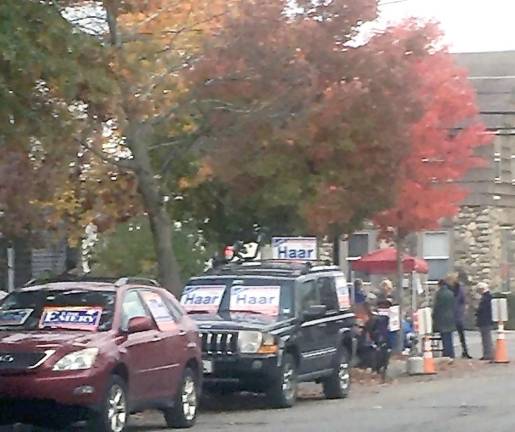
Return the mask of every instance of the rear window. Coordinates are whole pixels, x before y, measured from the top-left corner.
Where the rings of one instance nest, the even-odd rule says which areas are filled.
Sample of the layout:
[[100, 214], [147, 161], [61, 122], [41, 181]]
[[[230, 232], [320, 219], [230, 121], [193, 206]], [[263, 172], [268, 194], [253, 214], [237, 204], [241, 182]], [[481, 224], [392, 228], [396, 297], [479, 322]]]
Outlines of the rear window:
[[293, 307], [293, 280], [277, 278], [233, 277], [229, 278], [212, 278], [192, 279], [185, 288], [180, 302], [189, 314], [200, 313], [245, 312], [266, 315], [274, 317], [283, 316], [292, 316], [294, 312]]
[[96, 291], [75, 289], [63, 290], [44, 290], [17, 291], [10, 294], [0, 303], [0, 329], [49, 330], [65, 329], [70, 330], [99, 331], [106, 331], [111, 329], [113, 323], [116, 294], [110, 291]]

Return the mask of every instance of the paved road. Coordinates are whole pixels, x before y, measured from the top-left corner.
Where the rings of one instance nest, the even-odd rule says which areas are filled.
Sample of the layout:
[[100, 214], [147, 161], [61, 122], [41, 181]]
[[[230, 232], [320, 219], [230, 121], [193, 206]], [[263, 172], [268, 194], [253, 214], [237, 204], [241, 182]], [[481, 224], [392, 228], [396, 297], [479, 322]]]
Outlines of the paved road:
[[[427, 381], [407, 380], [386, 386], [362, 388], [355, 391], [349, 399], [343, 401], [301, 400], [296, 407], [288, 410], [265, 410], [260, 400], [249, 401], [241, 398], [232, 403], [246, 403], [247, 407], [219, 413], [204, 412], [194, 430], [198, 432], [216, 431], [227, 432], [321, 432], [329, 431], [364, 432], [401, 432], [412, 431], [435, 432], [513, 432], [515, 423], [515, 365], [486, 365], [478, 371], [474, 370], [473, 376], [469, 373], [464, 376], [446, 379], [439, 377]], [[164, 430], [159, 416], [147, 417], [147, 421], [138, 421], [131, 431], [153, 431]]]
[[[403, 378], [391, 384], [354, 386], [351, 396], [344, 401], [326, 401], [320, 396], [319, 385], [304, 385], [304, 397], [293, 409], [279, 410], [267, 409], [263, 398], [254, 396], [227, 397], [208, 403], [201, 413], [198, 424], [191, 432], [327, 432], [337, 431], [354, 432], [406, 432], [410, 431], [433, 432], [513, 432], [515, 423], [515, 361], [508, 365], [491, 365], [476, 361], [472, 363], [459, 360], [454, 367], [433, 377]], [[146, 413], [134, 417], [129, 432], [149, 432], [166, 431], [161, 414]], [[478, 358], [480, 354], [480, 342], [478, 336], [472, 333], [469, 337], [472, 355]], [[515, 332], [507, 335], [511, 358], [515, 358]]]
[[[217, 431], [224, 432], [318, 432], [332, 431], [359, 432], [404, 432], [411, 431], [434, 432], [513, 432], [515, 423], [515, 363], [504, 365], [477, 364], [469, 370], [468, 362], [458, 362], [456, 368], [458, 376], [454, 372], [449, 375], [444, 372], [435, 377], [411, 378], [402, 379], [395, 383], [382, 386], [355, 387], [350, 398], [343, 401], [328, 401], [315, 396], [301, 400], [296, 407], [288, 410], [268, 410], [262, 399], [248, 397], [228, 398], [220, 403], [225, 411], [204, 410], [194, 431], [199, 432]], [[147, 415], [135, 421], [131, 431], [164, 431], [160, 415]], [[480, 354], [480, 341], [474, 333], [469, 338], [473, 355], [477, 358]], [[515, 353], [515, 333], [508, 336], [511, 352]]]

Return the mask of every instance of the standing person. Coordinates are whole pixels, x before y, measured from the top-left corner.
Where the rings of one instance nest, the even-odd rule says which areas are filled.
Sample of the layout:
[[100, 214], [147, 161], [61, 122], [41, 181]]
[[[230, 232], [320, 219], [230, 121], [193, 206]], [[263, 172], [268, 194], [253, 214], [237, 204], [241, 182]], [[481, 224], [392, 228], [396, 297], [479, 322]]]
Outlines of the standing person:
[[480, 331], [482, 344], [483, 354], [482, 360], [493, 360], [492, 328], [493, 326], [491, 305], [492, 301], [492, 296], [489, 287], [486, 283], [482, 282], [478, 284], [478, 289], [481, 295], [480, 302], [476, 312], [476, 323]]
[[455, 300], [454, 312], [456, 327], [459, 337], [461, 345], [462, 351], [462, 357], [468, 359], [472, 358], [468, 352], [465, 334], [464, 326], [464, 322], [466, 306], [466, 299], [465, 290], [463, 285], [460, 281], [457, 273], [450, 276], [448, 281], [451, 288], [454, 294]]
[[383, 308], [387, 308], [393, 305], [393, 286], [392, 282], [388, 279], [384, 279], [380, 284], [379, 291], [377, 295], [377, 299], [378, 307]]
[[354, 296], [353, 300], [355, 304], [363, 304], [366, 300], [366, 295], [364, 291], [362, 279], [355, 279], [353, 284], [354, 290]]
[[455, 301], [454, 295], [447, 283], [443, 279], [438, 282], [439, 288], [435, 297], [433, 311], [433, 323], [435, 331], [439, 332], [442, 338], [443, 352], [443, 356], [453, 359], [455, 357], [453, 341], [453, 333], [456, 329], [456, 324], [454, 315]]

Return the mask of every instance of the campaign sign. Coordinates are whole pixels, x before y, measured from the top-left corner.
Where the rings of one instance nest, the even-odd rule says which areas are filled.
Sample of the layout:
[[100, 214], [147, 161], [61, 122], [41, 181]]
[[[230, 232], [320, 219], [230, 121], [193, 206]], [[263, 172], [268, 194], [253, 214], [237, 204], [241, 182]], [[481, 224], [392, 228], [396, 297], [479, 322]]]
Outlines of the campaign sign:
[[231, 289], [230, 306], [230, 310], [235, 312], [248, 310], [267, 315], [277, 316], [279, 312], [280, 294], [280, 286], [233, 286]]
[[341, 276], [335, 277], [335, 282], [337, 293], [339, 305], [341, 310], [349, 309], [350, 307], [349, 291], [345, 277]]
[[225, 285], [200, 285], [198, 286], [186, 286], [181, 297], [181, 303], [188, 312], [205, 311], [213, 313], [217, 312], [225, 290]]
[[43, 311], [39, 325], [40, 328], [54, 327], [59, 328], [83, 330], [96, 330], [99, 324], [102, 313], [102, 307], [45, 307]]
[[167, 331], [172, 330], [175, 326], [175, 321], [168, 308], [159, 294], [150, 291], [146, 291], [142, 293], [143, 298], [147, 305], [152, 315], [158, 326], [161, 331]]
[[10, 325], [14, 326], [23, 325], [33, 311], [33, 309], [13, 309], [11, 310], [0, 310], [0, 326], [10, 326]]
[[317, 239], [310, 237], [273, 237], [272, 241], [273, 259], [296, 260], [300, 260], [304, 261], [309, 260], [317, 260]]

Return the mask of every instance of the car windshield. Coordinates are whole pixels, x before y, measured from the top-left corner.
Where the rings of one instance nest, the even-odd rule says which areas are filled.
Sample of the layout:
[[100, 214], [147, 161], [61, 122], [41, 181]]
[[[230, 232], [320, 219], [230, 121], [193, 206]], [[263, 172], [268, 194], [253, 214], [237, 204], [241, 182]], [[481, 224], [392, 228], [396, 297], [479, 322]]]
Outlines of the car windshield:
[[89, 331], [106, 331], [111, 329], [114, 315], [114, 309], [116, 294], [110, 291], [99, 291], [75, 289], [57, 290], [42, 289], [38, 290], [17, 291], [10, 294], [0, 303], [0, 330], [10, 329], [40, 330], [55, 330], [59, 329]]
[[293, 280], [268, 277], [216, 277], [212, 278], [193, 278], [185, 288], [181, 300], [182, 305], [190, 314], [243, 313], [273, 317], [293, 316]]

